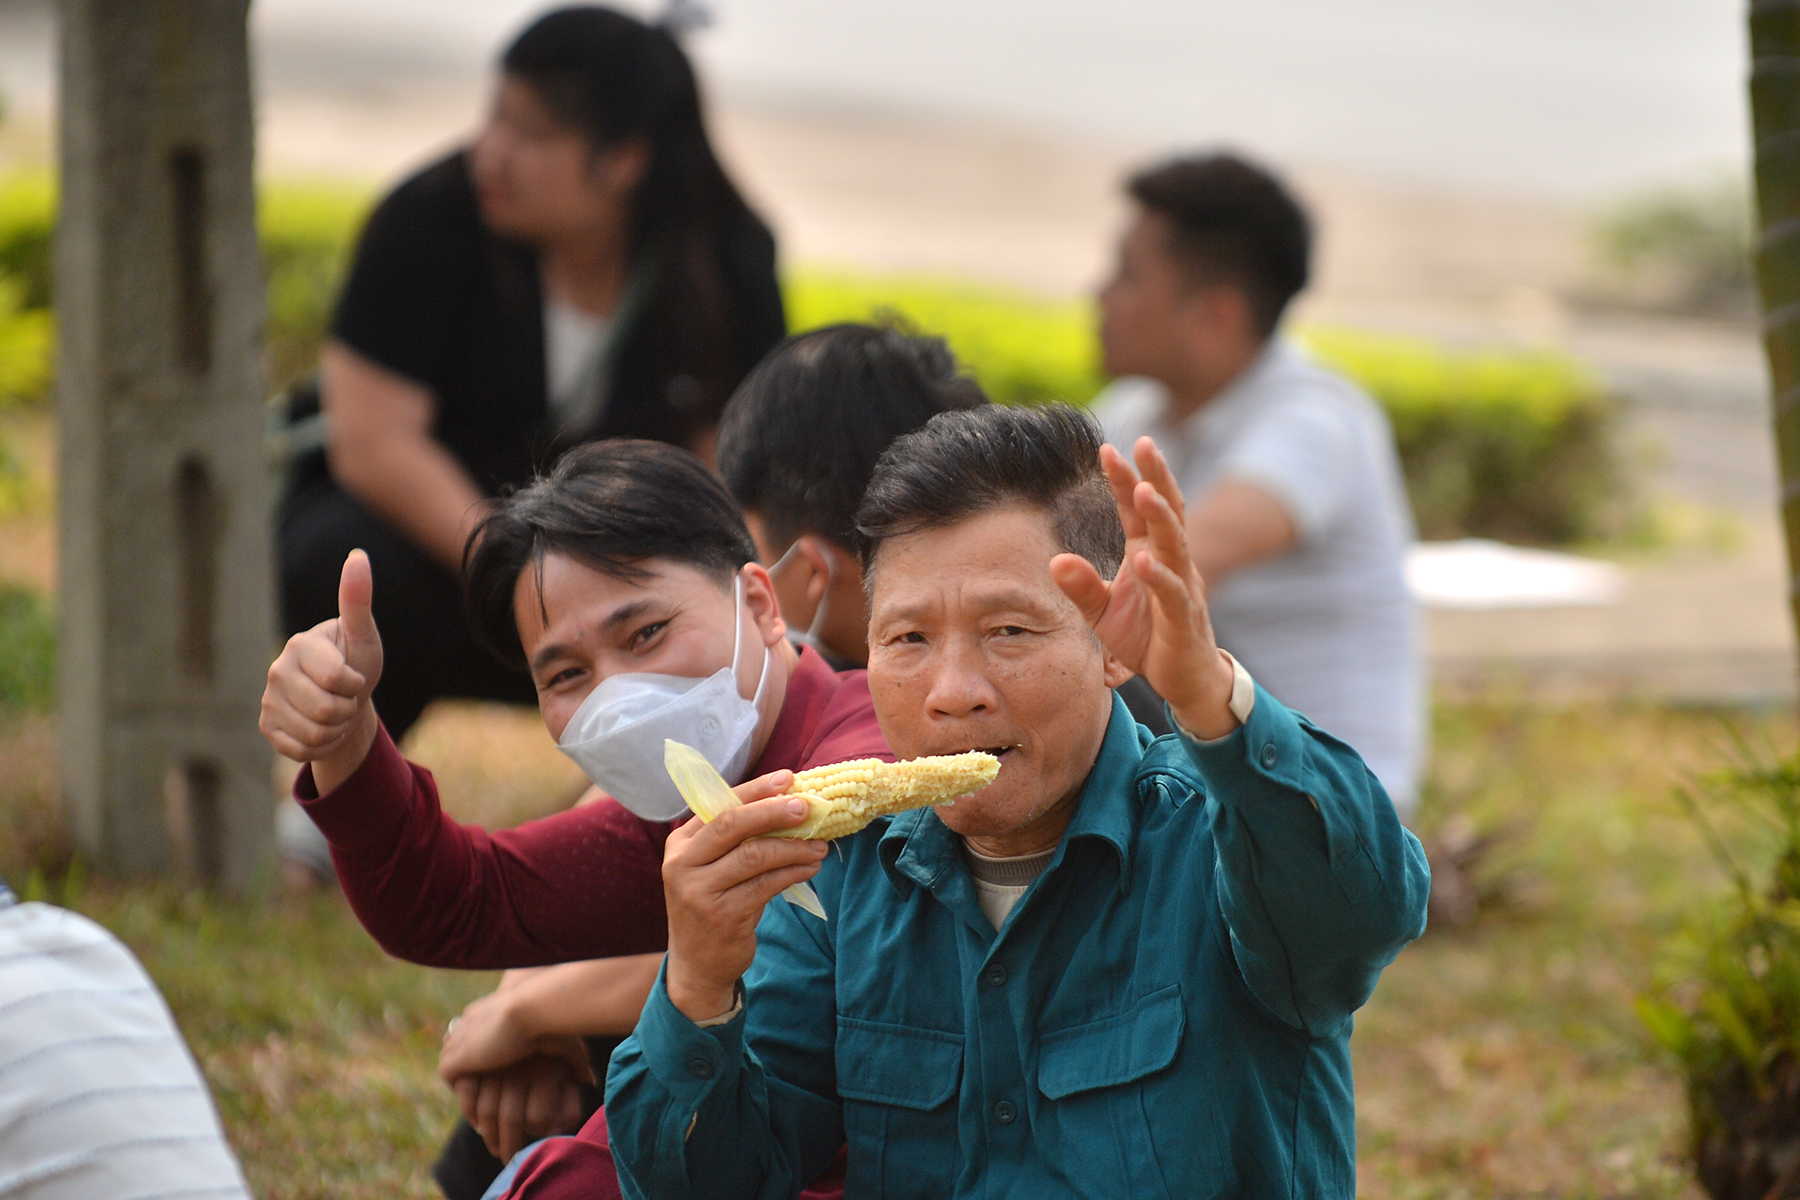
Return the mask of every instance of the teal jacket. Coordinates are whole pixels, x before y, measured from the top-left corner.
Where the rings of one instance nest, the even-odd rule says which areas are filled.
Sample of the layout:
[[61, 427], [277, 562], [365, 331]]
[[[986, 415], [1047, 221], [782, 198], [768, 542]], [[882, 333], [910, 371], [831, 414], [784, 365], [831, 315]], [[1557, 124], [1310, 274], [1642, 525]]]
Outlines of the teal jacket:
[[767, 907], [740, 1017], [702, 1030], [673, 1008], [659, 979], [634, 1035], [613, 1056], [606, 1097], [611, 1143], [627, 1197], [790, 1198], [848, 1141], [848, 1198], [1353, 1197], [1354, 1098], [1349, 1047], [1354, 1012], [1368, 999], [1384, 966], [1424, 929], [1429, 876], [1424, 853], [1356, 753], [1259, 690], [1249, 721], [1226, 739], [1202, 744], [1179, 734], [1152, 740], [1117, 700], [1103, 745], [1057, 852], [997, 934], [982, 913], [956, 837], [929, 808], [890, 818], [838, 843], [814, 881], [829, 922], [779, 901]]

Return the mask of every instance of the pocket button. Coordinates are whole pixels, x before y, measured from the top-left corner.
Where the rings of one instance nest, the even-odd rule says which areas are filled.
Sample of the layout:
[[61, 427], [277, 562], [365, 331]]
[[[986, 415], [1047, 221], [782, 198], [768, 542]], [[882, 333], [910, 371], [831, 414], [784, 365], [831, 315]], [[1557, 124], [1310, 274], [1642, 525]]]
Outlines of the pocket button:
[[1011, 1124], [1016, 1119], [1017, 1111], [1014, 1105], [1007, 1101], [1000, 1101], [995, 1106], [993, 1111], [995, 1119], [1002, 1124]]

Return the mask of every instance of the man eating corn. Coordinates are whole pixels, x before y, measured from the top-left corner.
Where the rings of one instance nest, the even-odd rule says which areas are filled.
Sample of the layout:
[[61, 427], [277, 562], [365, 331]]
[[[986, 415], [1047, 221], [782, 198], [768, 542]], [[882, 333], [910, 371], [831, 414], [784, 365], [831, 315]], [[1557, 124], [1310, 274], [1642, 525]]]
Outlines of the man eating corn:
[[[884, 455], [858, 516], [871, 613], [868, 682], [883, 732], [898, 759], [986, 750], [1001, 760], [995, 783], [950, 805], [887, 816], [835, 843], [768, 837], [808, 819], [783, 771], [738, 786], [742, 806], [674, 831], [664, 851], [670, 950], [634, 1036], [615, 1053], [606, 1090], [613, 1148], [627, 1196], [790, 1197], [848, 1141], [848, 1196], [1353, 1196], [1354, 1112], [1348, 1043], [1353, 1016], [1402, 945], [1422, 933], [1429, 879], [1423, 853], [1356, 752], [1264, 693], [1213, 641], [1203, 582], [1186, 553], [1180, 490], [1148, 438], [1134, 446], [1135, 469], [1075, 410], [991, 408], [941, 414]], [[1135, 671], [1166, 699], [1178, 733], [1152, 741], [1109, 690]], [[827, 919], [772, 897], [810, 881]]]

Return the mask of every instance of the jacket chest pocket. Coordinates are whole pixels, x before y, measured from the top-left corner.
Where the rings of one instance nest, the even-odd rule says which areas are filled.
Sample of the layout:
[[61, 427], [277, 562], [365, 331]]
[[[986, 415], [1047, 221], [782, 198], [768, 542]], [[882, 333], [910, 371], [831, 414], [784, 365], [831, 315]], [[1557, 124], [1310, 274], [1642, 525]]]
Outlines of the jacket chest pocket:
[[1174, 1175], [1188, 1183], [1217, 1177], [1216, 1125], [1209, 1104], [1203, 1113], [1173, 1101], [1178, 1092], [1159, 1086], [1180, 1050], [1187, 1020], [1178, 986], [1172, 985], [1146, 996], [1120, 1015], [1044, 1033], [1040, 1039], [1037, 1086], [1045, 1101], [1044, 1123], [1056, 1129], [1057, 1159], [1080, 1194], [1126, 1194], [1136, 1197], [1168, 1197], [1167, 1173], [1172, 1157], [1182, 1161]]
[[958, 1159], [957, 1110], [954, 1101], [961, 1089], [964, 1053], [964, 1035], [839, 1016], [835, 1063], [849, 1155], [846, 1196], [880, 1196], [887, 1200], [909, 1197], [943, 1197], [953, 1192]]

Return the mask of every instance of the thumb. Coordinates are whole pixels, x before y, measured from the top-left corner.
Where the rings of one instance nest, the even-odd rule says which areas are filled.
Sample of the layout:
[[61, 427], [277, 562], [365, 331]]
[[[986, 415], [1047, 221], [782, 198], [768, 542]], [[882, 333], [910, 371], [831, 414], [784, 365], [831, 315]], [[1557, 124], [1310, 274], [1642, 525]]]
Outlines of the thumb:
[[362, 670], [360, 659], [372, 649], [379, 654], [380, 638], [372, 613], [373, 584], [371, 567], [366, 553], [358, 548], [348, 555], [342, 570], [338, 592], [339, 624], [340, 638], [346, 659]]
[[1082, 556], [1070, 553], [1061, 553], [1050, 561], [1050, 571], [1053, 579], [1061, 589], [1076, 605], [1085, 620], [1091, 625], [1097, 624], [1106, 609], [1111, 587], [1102, 579], [1092, 563]]

